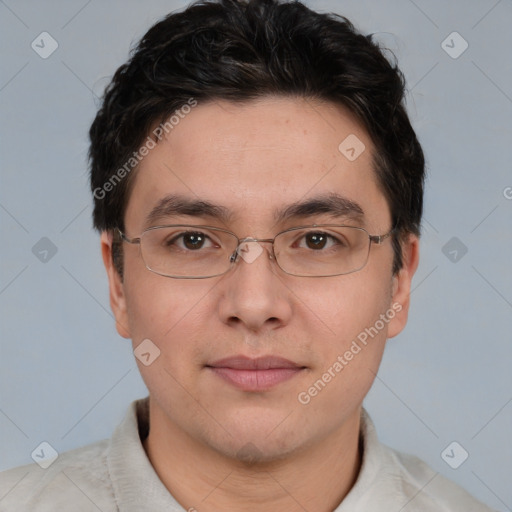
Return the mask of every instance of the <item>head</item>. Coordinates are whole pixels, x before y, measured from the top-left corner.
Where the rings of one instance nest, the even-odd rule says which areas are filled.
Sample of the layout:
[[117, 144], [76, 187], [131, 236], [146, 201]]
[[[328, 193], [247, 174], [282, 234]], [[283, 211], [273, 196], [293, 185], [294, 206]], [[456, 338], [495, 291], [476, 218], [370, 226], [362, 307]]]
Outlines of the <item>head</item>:
[[[371, 37], [359, 34], [345, 17], [315, 13], [298, 2], [220, 0], [197, 2], [182, 12], [167, 16], [147, 32], [126, 64], [117, 69], [90, 130], [91, 187], [94, 197], [94, 225], [101, 233], [103, 255], [109, 278], [111, 302], [120, 335], [132, 339], [134, 348], [147, 338], [161, 351], [149, 366], [138, 364], [161, 419], [227, 456], [236, 457], [249, 442], [263, 458], [280, 457], [327, 436], [355, 415], [375, 376], [387, 338], [397, 335], [406, 324], [411, 280], [418, 262], [418, 240], [422, 209], [424, 157], [404, 107], [404, 80], [397, 66], [388, 60]], [[363, 227], [373, 236], [393, 232], [382, 244], [372, 245], [366, 265], [357, 272], [330, 277], [298, 277], [284, 273], [272, 258], [271, 245], [263, 243], [263, 252], [251, 263], [240, 259], [227, 274], [207, 279], [177, 279], [157, 275], [146, 268], [137, 245], [123, 243], [119, 231], [134, 239], [150, 226], [166, 224], [207, 225], [231, 231], [239, 237], [272, 238], [283, 230], [302, 225], [334, 223]], [[251, 358], [270, 355], [288, 359], [301, 369], [294, 377], [266, 390], [250, 391], [236, 387], [210, 370], [213, 362], [239, 355]], [[333, 204], [340, 199], [356, 208], [340, 217]], [[355, 158], [347, 158], [345, 141], [356, 141]], [[162, 208], [162, 199], [174, 196], [173, 208]], [[293, 410], [277, 430], [287, 410]], [[306, 392], [317, 381], [316, 392]]]

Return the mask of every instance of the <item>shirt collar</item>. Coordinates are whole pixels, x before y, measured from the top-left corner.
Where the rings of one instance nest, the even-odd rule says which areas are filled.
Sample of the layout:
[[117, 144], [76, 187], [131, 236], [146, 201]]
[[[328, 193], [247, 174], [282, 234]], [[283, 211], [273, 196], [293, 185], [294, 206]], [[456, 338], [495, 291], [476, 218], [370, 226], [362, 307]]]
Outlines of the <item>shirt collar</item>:
[[[385, 508], [386, 503], [383, 499], [387, 495], [395, 495], [400, 492], [397, 486], [397, 480], [393, 478], [389, 479], [389, 465], [386, 461], [388, 457], [387, 449], [379, 442], [374, 425], [367, 411], [363, 408], [361, 413], [360, 432], [360, 441], [362, 445], [362, 461], [360, 470], [355, 483], [342, 502], [333, 512], [353, 512], [357, 510], [371, 510], [370, 504], [375, 511], [376, 506]], [[387, 489], [383, 495], [376, 491], [376, 487]], [[394, 504], [390, 502], [390, 507]]]
[[111, 439], [107, 463], [119, 512], [153, 512], [157, 510], [165, 510], [171, 512], [183, 512], [183, 508], [179, 505], [158, 477], [147, 456], [142, 443], [149, 431], [149, 397], [132, 402], [124, 420], [115, 430]]

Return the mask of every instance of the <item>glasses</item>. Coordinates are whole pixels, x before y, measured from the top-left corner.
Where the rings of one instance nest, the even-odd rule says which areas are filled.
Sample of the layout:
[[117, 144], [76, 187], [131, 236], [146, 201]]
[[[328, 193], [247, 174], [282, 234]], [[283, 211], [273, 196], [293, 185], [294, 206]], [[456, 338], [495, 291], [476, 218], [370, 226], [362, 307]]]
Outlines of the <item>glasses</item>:
[[147, 269], [161, 276], [180, 279], [199, 279], [220, 276], [228, 272], [236, 263], [239, 256], [250, 264], [264, 251], [259, 243], [269, 243], [273, 246], [268, 256], [275, 261], [281, 270], [287, 274], [300, 277], [328, 277], [348, 274], [361, 270], [368, 261], [371, 243], [381, 244], [394, 232], [395, 228], [383, 235], [370, 235], [364, 228], [341, 225], [323, 224], [318, 225], [293, 227], [279, 233], [272, 239], [239, 238], [234, 233], [220, 228], [197, 225], [172, 225], [149, 227], [139, 237], [131, 239], [118, 229], [119, 236], [127, 243], [140, 245], [141, 255]]

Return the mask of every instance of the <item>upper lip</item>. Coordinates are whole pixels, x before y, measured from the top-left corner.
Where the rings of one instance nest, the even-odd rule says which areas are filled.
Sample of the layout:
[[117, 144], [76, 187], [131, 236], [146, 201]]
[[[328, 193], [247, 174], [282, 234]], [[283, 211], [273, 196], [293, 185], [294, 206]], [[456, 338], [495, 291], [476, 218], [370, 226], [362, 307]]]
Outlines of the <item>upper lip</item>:
[[241, 355], [221, 359], [206, 365], [207, 367], [222, 368], [228, 368], [238, 370], [262, 370], [284, 368], [303, 368], [303, 366], [286, 359], [276, 356], [265, 356], [256, 358], [252, 358]]

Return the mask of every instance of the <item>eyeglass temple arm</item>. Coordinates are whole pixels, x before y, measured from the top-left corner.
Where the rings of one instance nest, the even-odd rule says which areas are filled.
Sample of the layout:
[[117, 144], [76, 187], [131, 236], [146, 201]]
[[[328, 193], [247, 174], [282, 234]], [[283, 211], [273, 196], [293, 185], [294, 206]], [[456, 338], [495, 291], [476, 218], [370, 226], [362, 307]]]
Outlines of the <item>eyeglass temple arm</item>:
[[382, 243], [388, 238], [393, 235], [396, 230], [396, 225], [392, 230], [387, 233], [383, 235], [369, 235], [370, 241], [376, 244], [380, 244]]
[[140, 244], [141, 239], [139, 238], [141, 237], [129, 239], [119, 228], [116, 228], [117, 231], [122, 240], [128, 243], [133, 244]]

